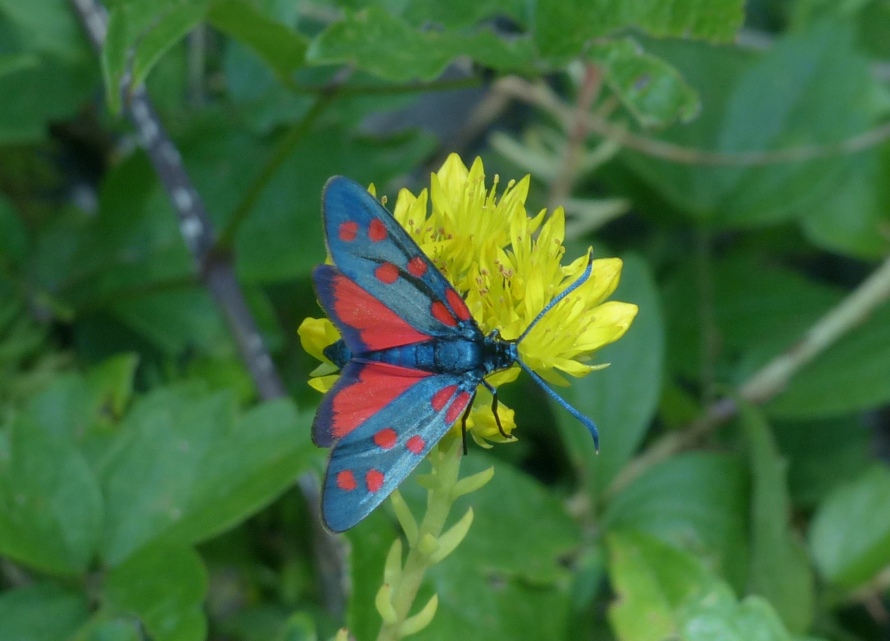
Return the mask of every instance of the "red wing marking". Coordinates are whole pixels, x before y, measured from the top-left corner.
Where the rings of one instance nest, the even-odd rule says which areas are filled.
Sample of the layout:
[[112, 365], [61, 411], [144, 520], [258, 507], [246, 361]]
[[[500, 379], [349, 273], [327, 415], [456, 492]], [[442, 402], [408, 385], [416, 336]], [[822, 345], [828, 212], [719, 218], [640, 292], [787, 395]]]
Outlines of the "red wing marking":
[[354, 241], [357, 235], [358, 227], [358, 223], [354, 221], [348, 221], [340, 224], [338, 231], [339, 239], [345, 242], [349, 242]]
[[454, 423], [461, 415], [466, 408], [472, 396], [467, 392], [465, 391], [458, 394], [447, 410], [445, 419], [448, 424]]
[[408, 440], [406, 444], [406, 448], [412, 453], [416, 455], [420, 455], [423, 451], [426, 444], [423, 438], [419, 435], [415, 435]]
[[378, 350], [420, 342], [428, 340], [429, 336], [418, 331], [376, 299], [343, 274], [337, 274], [333, 279], [333, 311], [342, 322], [357, 331], [366, 348], [370, 350]]
[[445, 293], [446, 300], [459, 319], [463, 321], [470, 320], [471, 316], [470, 312], [465, 302], [455, 290], [448, 288]]
[[373, 439], [376, 445], [382, 449], [387, 450], [395, 446], [397, 442], [397, 434], [393, 428], [388, 427], [380, 430], [374, 435]]
[[431, 315], [443, 324], [450, 327], [455, 327], [457, 323], [456, 319], [451, 314], [445, 305], [445, 304], [440, 301], [434, 301], [431, 306]]
[[379, 242], [387, 238], [387, 231], [383, 222], [376, 218], [371, 220], [368, 231], [368, 237], [373, 242]]
[[428, 268], [428, 264], [423, 258], [416, 256], [408, 261], [407, 268], [408, 272], [414, 276], [420, 278], [425, 274]]
[[351, 491], [357, 488], [357, 484], [353, 472], [350, 470], [343, 470], [337, 473], [336, 480], [337, 487], [345, 491]]
[[333, 439], [340, 439], [351, 432], [419, 381], [431, 375], [430, 373], [383, 363], [364, 363], [361, 368], [355, 382], [337, 391], [332, 401], [332, 411], [331, 426]]
[[434, 410], [437, 412], [441, 411], [453, 396], [457, 389], [457, 385], [451, 385], [441, 389], [437, 392], [435, 394], [431, 400], [431, 404]]
[[384, 262], [375, 269], [375, 275], [378, 280], [386, 284], [393, 284], [399, 277], [400, 273], [398, 267], [392, 263]]
[[385, 478], [384, 474], [378, 470], [374, 469], [368, 471], [365, 478], [367, 488], [369, 492], [375, 493], [381, 488], [384, 482]]

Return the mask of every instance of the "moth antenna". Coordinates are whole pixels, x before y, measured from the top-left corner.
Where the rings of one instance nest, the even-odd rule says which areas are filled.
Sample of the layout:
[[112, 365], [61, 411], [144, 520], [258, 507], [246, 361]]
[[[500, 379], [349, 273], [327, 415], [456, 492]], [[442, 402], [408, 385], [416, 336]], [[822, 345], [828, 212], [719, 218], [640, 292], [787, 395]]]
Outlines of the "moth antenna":
[[587, 281], [592, 273], [592, 263], [593, 261], [591, 252], [588, 252], [588, 263], [584, 271], [580, 277], [567, 288], [551, 300], [526, 328], [519, 338], [514, 342], [518, 345], [529, 333], [538, 322], [556, 305], [567, 296]]
[[567, 411], [587, 428], [593, 438], [596, 451], [599, 452], [599, 439], [597, 427], [590, 419], [581, 413], [550, 388], [544, 380], [528, 366], [520, 360], [518, 360], [519, 365], [544, 389], [544, 391]]

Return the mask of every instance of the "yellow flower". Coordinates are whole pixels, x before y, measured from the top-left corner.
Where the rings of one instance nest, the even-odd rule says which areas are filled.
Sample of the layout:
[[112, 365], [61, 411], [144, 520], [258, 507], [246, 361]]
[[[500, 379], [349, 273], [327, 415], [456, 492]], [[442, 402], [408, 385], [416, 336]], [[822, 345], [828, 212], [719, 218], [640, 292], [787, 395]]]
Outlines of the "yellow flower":
[[[563, 267], [565, 225], [563, 209], [558, 208], [548, 217], [544, 209], [530, 218], [525, 207], [530, 178], [509, 182], [498, 199], [498, 176], [487, 189], [481, 158], [468, 169], [456, 154], [450, 155], [438, 172], [431, 175], [431, 187], [416, 196], [404, 188], [398, 195], [392, 214], [461, 294], [484, 333], [497, 329], [505, 339], [517, 339], [551, 300], [581, 276], [591, 258], [584, 255]], [[567, 384], [561, 373], [579, 377], [601, 367], [587, 364], [595, 351], [623, 336], [638, 311], [636, 305], [607, 300], [619, 282], [622, 263], [618, 258], [594, 259], [590, 278], [556, 305], [536, 324], [518, 346], [523, 362], [553, 384]], [[317, 389], [330, 388], [332, 365], [321, 352], [338, 335], [327, 320], [306, 319], [298, 331], [305, 350], [327, 365], [314, 373], [326, 375], [323, 384], [312, 384]], [[476, 442], [503, 441], [491, 410], [491, 395], [481, 386], [467, 423]], [[513, 411], [500, 404], [498, 414], [507, 435], [515, 428]], [[518, 366], [488, 377], [494, 387], [517, 378]]]

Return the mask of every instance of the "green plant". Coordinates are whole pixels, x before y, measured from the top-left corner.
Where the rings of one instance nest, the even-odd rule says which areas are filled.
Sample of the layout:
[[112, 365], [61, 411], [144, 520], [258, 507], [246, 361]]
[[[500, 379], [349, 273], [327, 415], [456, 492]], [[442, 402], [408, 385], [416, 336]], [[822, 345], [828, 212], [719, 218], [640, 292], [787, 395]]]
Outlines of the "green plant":
[[[529, 212], [565, 207], [567, 255], [621, 256], [625, 266], [615, 299], [639, 305], [640, 313], [622, 340], [599, 351], [593, 363], [612, 365], [565, 388], [564, 394], [601, 428], [601, 449], [522, 379], [502, 389], [502, 401], [515, 411], [517, 442], [482, 451], [471, 442], [462, 473], [491, 481], [458, 499], [436, 536], [473, 515], [461, 545], [439, 564], [424, 564], [415, 604], [437, 603], [435, 618], [412, 639], [867, 640], [884, 638], [890, 557], [889, 476], [883, 448], [890, 396], [889, 125], [890, 12], [884, 0], [752, 2], [738, 0], [470, 2], [278, 2], [271, 0], [113, 0], [102, 10], [93, 0], [0, 1], [0, 640], [281, 640], [377, 636], [388, 615], [378, 598], [382, 582], [406, 568], [399, 564], [429, 489], [410, 479], [395, 510], [389, 503], [340, 538], [319, 528], [317, 479], [326, 457], [308, 438], [317, 395], [306, 383], [315, 363], [300, 350], [296, 327], [317, 311], [309, 271], [326, 258], [318, 202], [326, 178], [343, 173], [394, 201], [401, 185], [417, 191], [450, 153], [483, 157], [489, 179], [529, 179]], [[391, 552], [405, 526], [406, 546]]]

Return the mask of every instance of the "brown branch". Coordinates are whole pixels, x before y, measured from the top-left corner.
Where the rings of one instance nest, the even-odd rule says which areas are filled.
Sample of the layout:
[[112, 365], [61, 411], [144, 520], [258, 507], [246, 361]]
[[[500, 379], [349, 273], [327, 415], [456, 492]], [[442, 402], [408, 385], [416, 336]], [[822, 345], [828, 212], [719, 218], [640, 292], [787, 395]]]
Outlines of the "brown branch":
[[577, 179], [579, 162], [583, 152], [588, 133], [587, 116], [600, 91], [602, 84], [602, 76], [597, 66], [588, 62], [585, 66], [584, 77], [577, 98], [571, 126], [566, 132], [567, 138], [563, 160], [561, 167], [550, 187], [548, 202], [548, 208], [552, 211], [565, 202], [571, 194], [572, 187]]
[[[214, 251], [216, 236], [204, 203], [183, 166], [181, 156], [160, 122], [143, 87], [129, 87], [129, 78], [125, 78], [121, 89], [124, 96], [124, 110], [139, 134], [146, 152], [178, 216], [181, 234], [192, 256], [200, 278], [218, 305], [234, 337], [238, 350], [252, 377], [260, 397], [267, 400], [284, 396], [285, 390], [235, 277], [230, 254]], [[107, 29], [107, 17], [103, 8], [96, 0], [70, 0], [96, 51], [101, 51]]]

